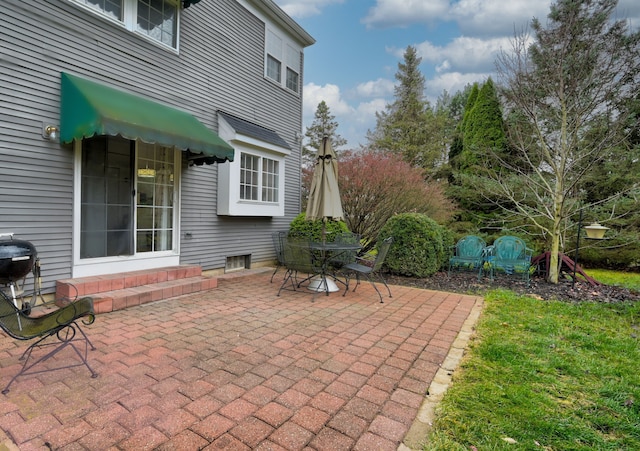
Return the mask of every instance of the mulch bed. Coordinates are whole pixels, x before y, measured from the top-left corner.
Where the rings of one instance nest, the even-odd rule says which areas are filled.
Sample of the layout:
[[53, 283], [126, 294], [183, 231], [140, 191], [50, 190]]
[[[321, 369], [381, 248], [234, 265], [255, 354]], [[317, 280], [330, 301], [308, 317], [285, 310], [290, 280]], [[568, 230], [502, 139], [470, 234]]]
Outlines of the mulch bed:
[[578, 302], [587, 301], [608, 303], [631, 302], [640, 301], [640, 293], [624, 288], [602, 284], [593, 286], [587, 282], [578, 279], [573, 288], [571, 278], [564, 278], [557, 284], [548, 283], [544, 278], [536, 275], [532, 276], [529, 288], [519, 277], [498, 274], [492, 282], [486, 274], [479, 282], [476, 273], [457, 271], [448, 276], [447, 272], [439, 272], [427, 278], [419, 278], [405, 277], [385, 274], [385, 279], [391, 284], [435, 290], [469, 294], [483, 294], [490, 289], [505, 288], [521, 294], [531, 296], [541, 300], [556, 300], [570, 302]]

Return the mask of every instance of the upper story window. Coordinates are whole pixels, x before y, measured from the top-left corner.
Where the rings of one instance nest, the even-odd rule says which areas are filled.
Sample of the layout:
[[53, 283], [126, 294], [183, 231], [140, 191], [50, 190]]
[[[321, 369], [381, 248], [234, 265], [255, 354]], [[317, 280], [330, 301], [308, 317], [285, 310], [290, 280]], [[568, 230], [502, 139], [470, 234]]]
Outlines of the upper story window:
[[286, 87], [296, 92], [298, 92], [298, 81], [299, 77], [298, 73], [297, 73], [289, 68], [287, 68], [287, 72]]
[[178, 38], [178, 22], [179, 0], [73, 0], [111, 19], [122, 23], [128, 30], [142, 34], [156, 41], [173, 48], [177, 48]]
[[299, 79], [301, 68], [301, 54], [302, 48], [271, 30], [267, 29], [266, 36], [267, 41], [265, 47], [266, 51], [265, 60], [265, 76], [273, 80], [284, 87], [299, 94]]
[[114, 19], [121, 21], [123, 20], [123, 0], [77, 0], [82, 3], [105, 14]]
[[271, 55], [267, 55], [267, 76], [273, 80], [279, 83], [281, 82], [281, 71], [282, 63]]

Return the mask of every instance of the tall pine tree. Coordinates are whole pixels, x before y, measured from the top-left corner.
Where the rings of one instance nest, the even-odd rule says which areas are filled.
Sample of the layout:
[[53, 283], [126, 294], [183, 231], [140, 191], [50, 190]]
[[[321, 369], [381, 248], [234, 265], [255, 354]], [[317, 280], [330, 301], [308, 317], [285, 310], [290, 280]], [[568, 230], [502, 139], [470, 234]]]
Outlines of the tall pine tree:
[[335, 119], [335, 116], [331, 114], [330, 109], [326, 102], [323, 99], [317, 106], [313, 122], [306, 130], [305, 135], [309, 141], [307, 146], [317, 152], [322, 142], [322, 139], [326, 136], [330, 138], [334, 149], [335, 149], [347, 144], [347, 141], [336, 132], [339, 125]]
[[308, 140], [307, 145], [303, 147], [302, 152], [303, 162], [303, 166], [307, 166], [314, 163], [316, 153], [320, 147], [322, 140], [325, 136], [329, 138], [334, 149], [335, 150], [342, 146], [346, 145], [347, 141], [337, 133], [338, 123], [335, 119], [335, 116], [331, 114], [330, 109], [326, 102], [323, 99], [317, 106], [313, 122], [306, 130], [305, 135]]
[[389, 151], [401, 155], [404, 160], [414, 166], [421, 167], [428, 170], [432, 169], [440, 163], [443, 151], [440, 138], [442, 123], [424, 96], [425, 86], [425, 78], [419, 68], [422, 59], [418, 57], [415, 47], [409, 45], [404, 54], [404, 61], [398, 64], [398, 71], [395, 76], [397, 83], [394, 90], [395, 101], [386, 105], [385, 111], [376, 113], [376, 129], [372, 132], [367, 133], [370, 148]]

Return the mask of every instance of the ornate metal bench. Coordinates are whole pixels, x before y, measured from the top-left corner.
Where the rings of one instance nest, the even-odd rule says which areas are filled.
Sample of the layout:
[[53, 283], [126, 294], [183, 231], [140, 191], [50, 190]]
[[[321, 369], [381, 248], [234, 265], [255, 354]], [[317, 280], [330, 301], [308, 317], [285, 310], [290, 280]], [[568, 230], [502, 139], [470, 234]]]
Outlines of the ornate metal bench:
[[[38, 339], [25, 350], [19, 360], [24, 360], [22, 368], [9, 382], [2, 392], [4, 394], [8, 393], [11, 385], [19, 376], [39, 373], [84, 365], [88, 368], [93, 378], [97, 377], [97, 373], [87, 363], [88, 348], [95, 349], [78, 322], [80, 319], [86, 325], [93, 323], [95, 319], [92, 298], [86, 297], [69, 303], [63, 307], [41, 316], [27, 316], [22, 310], [17, 308], [12, 301], [4, 292], [0, 291], [0, 327], [10, 336], [19, 340]], [[49, 359], [67, 347], [73, 349], [82, 362], [61, 367], [42, 369], [32, 369], [37, 365]], [[37, 352], [38, 356], [32, 354], [36, 348], [52, 348], [42, 356]], [[57, 341], [45, 341], [48, 337], [57, 337]], [[80, 336], [75, 336], [78, 331]]]

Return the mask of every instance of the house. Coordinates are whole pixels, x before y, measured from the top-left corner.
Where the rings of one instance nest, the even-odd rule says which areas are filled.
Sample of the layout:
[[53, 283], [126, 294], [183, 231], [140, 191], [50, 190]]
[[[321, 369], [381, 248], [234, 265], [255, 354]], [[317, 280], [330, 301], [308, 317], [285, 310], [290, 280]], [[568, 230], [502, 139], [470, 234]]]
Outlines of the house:
[[18, 0], [5, 0], [0, 18], [0, 162], [3, 174], [0, 180], [0, 234], [9, 233], [35, 244], [40, 262], [44, 293], [54, 293], [57, 281], [154, 270], [190, 265], [205, 271], [221, 271], [273, 263], [275, 256], [270, 234], [286, 228], [300, 210], [300, 164], [304, 49], [315, 40], [271, 0]]

